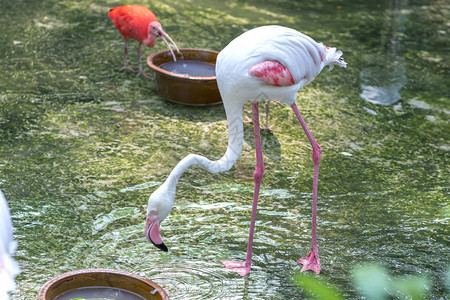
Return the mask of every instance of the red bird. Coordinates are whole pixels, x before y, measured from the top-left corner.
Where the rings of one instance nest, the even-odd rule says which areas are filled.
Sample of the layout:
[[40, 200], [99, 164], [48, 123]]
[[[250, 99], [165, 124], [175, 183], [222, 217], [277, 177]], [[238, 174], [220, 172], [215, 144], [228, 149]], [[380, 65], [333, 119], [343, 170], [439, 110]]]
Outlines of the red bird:
[[136, 76], [144, 75], [141, 59], [141, 48], [142, 42], [150, 48], [154, 47], [157, 38], [160, 37], [167, 45], [176, 62], [176, 58], [166, 38], [171, 42], [179, 53], [178, 47], [167, 33], [165, 33], [153, 12], [147, 8], [139, 5], [124, 5], [115, 8], [111, 8], [108, 15], [116, 27], [124, 37], [124, 65], [120, 70], [126, 69], [134, 71], [132, 67], [128, 64], [127, 53], [127, 42], [129, 38], [139, 41], [138, 55], [139, 65], [139, 72]]

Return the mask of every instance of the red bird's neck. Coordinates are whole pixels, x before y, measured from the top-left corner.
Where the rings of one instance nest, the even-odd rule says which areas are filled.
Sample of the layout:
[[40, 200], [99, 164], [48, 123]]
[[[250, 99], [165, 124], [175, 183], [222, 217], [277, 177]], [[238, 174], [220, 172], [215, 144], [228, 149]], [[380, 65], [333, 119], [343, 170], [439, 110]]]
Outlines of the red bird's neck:
[[143, 43], [147, 46], [151, 48], [155, 46], [156, 42], [156, 36], [152, 35], [153, 34], [148, 34], [147, 38], [143, 40]]

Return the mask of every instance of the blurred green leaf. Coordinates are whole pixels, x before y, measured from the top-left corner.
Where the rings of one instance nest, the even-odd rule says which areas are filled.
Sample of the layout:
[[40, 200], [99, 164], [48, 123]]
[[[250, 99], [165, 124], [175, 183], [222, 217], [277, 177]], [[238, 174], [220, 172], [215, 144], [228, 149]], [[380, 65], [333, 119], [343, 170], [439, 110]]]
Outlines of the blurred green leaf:
[[312, 296], [313, 299], [320, 299], [339, 300], [344, 299], [340, 293], [337, 289], [318, 277], [315, 277], [309, 274], [298, 273], [295, 274], [293, 279], [295, 284], [302, 288], [304, 292]]
[[369, 299], [374, 300], [382, 300], [387, 298], [388, 294], [386, 289], [389, 283], [389, 277], [383, 267], [376, 265], [368, 264], [355, 268], [352, 273], [352, 280], [354, 284], [361, 293], [361, 294]]
[[445, 283], [446, 287], [450, 294], [450, 267], [448, 267], [446, 272], [445, 279]]
[[419, 299], [424, 299], [427, 291], [428, 279], [424, 277], [415, 277], [411, 278], [403, 277], [399, 279], [393, 280], [390, 286], [391, 292], [393, 295], [397, 295], [401, 298], [405, 298], [414, 300]]
[[[361, 295], [370, 300], [381, 300], [394, 298], [397, 299], [407, 299], [416, 300], [425, 299], [429, 291], [430, 279], [424, 276], [406, 276], [395, 278], [391, 278], [385, 268], [379, 265], [370, 263], [354, 268], [352, 272], [352, 282]], [[342, 293], [323, 279], [309, 274], [298, 273], [293, 276], [293, 282], [301, 288], [314, 299], [343, 299]], [[450, 292], [450, 266], [445, 273], [444, 280], [446, 287]]]

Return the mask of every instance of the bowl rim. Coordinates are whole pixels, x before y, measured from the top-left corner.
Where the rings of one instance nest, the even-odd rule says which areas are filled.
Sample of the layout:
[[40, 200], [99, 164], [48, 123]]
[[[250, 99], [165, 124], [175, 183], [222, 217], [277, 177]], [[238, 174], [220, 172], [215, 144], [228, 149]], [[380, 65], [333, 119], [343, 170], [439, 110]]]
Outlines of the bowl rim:
[[[170, 52], [168, 51], [170, 50], [166, 49], [154, 53], [148, 56], [146, 60], [148, 66], [155, 71], [166, 75], [169, 76], [182, 79], [199, 80], [216, 80], [216, 76], [197, 76], [183, 75], [171, 72], [168, 71], [161, 68], [153, 63], [153, 59], [154, 57], [163, 53]], [[217, 54], [219, 54], [219, 52], [217, 51], [205, 49], [195, 48], [179, 48], [180, 52], [185, 51], [183, 50], [194, 51], [199, 51]]]
[[100, 268], [89, 268], [85, 269], [82, 269], [71, 271], [57, 275], [46, 282], [41, 288], [36, 299], [41, 300], [45, 300], [44, 296], [46, 295], [51, 286], [58, 282], [77, 275], [86, 274], [94, 274], [92, 273], [101, 274], [111, 274], [127, 276], [132, 277], [145, 283], [155, 288], [164, 300], [169, 299], [167, 292], [160, 286], [158, 284], [151, 280], [136, 274], [126, 271], [118, 270], [114, 269]]

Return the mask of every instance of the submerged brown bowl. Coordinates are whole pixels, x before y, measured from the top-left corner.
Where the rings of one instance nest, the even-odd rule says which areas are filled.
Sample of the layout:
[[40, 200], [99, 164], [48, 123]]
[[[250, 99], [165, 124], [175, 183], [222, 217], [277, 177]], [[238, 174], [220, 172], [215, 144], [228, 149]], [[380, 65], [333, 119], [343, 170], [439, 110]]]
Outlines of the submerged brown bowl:
[[119, 288], [132, 292], [141, 296], [147, 300], [154, 299], [169, 299], [167, 293], [158, 285], [154, 282], [143, 277], [127, 272], [108, 269], [83, 269], [81, 270], [73, 271], [59, 275], [48, 281], [41, 289], [38, 295], [38, 300], [52, 300], [57, 296], [62, 294], [70, 290], [79, 288], [95, 286]]
[[[162, 97], [169, 101], [190, 106], [205, 106], [214, 105], [222, 103], [215, 76], [192, 76], [176, 74], [165, 70], [159, 67], [162, 64], [173, 61], [173, 57], [169, 50], [163, 50], [148, 56], [147, 63], [154, 72], [154, 77], [158, 94]], [[195, 60], [215, 64], [218, 52], [209, 50], [185, 48], [180, 49], [184, 60]], [[182, 59], [179, 54], [175, 52], [178, 61]]]

